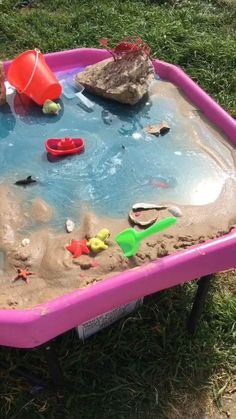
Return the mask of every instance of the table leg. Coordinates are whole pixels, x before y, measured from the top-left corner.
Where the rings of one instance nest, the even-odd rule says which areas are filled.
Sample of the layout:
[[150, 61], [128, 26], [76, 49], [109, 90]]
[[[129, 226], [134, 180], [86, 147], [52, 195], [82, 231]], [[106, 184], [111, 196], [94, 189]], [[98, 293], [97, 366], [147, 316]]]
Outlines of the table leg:
[[210, 283], [214, 276], [213, 274], [201, 277], [198, 281], [198, 287], [194, 300], [187, 324], [187, 328], [189, 332], [189, 333], [194, 334], [196, 329], [197, 323], [202, 313], [204, 305], [208, 292], [210, 288]]
[[44, 352], [47, 363], [49, 370], [50, 375], [53, 383], [54, 389], [57, 393], [61, 393], [63, 389], [64, 381], [63, 375], [58, 358], [55, 349], [53, 341], [46, 343], [43, 347]]

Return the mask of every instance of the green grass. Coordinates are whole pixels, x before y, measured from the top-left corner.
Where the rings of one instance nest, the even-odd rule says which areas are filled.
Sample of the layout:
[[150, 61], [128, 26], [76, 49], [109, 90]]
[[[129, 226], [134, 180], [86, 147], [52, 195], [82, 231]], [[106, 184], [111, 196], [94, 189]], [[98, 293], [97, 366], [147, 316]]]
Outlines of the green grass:
[[[17, 418], [80, 418], [84, 419], [137, 418], [199, 418], [211, 405], [212, 397], [219, 406], [222, 393], [233, 387], [233, 377], [235, 370], [236, 353], [234, 348], [236, 331], [235, 322], [236, 304], [234, 298], [235, 289], [228, 274], [216, 280], [205, 308], [204, 314], [194, 339], [191, 339], [186, 330], [186, 320], [196, 285], [190, 284], [157, 294], [146, 301], [145, 305], [137, 312], [82, 344], [73, 332], [59, 338], [57, 345], [67, 381], [65, 399], [59, 400], [49, 393], [34, 396], [29, 393], [30, 386], [6, 373], [2, 374], [2, 382], [0, 392], [2, 417]], [[1, 349], [0, 355], [11, 362], [12, 368], [17, 364], [32, 368], [35, 373], [42, 374], [45, 363], [40, 353]]]
[[235, 41], [236, 9], [235, 0], [230, 2], [191, 0], [173, 1], [105, 0], [94, 1], [88, 0], [70, 0], [70, 2], [59, 0], [50, 1], [46, 0], [35, 1], [35, 7], [29, 9], [15, 10], [14, 6], [18, 0], [2, 0], [0, 19], [0, 56], [10, 58], [20, 51], [37, 46], [44, 52], [52, 51], [83, 46], [98, 46], [98, 40], [102, 37], [109, 37], [113, 43], [130, 34], [138, 34], [150, 43], [155, 57], [175, 63], [181, 66], [226, 109], [236, 115], [236, 54]]
[[[121, 419], [198, 418], [211, 408], [212, 400], [220, 409], [222, 395], [234, 386], [236, 353], [235, 343], [236, 295], [234, 273], [221, 275], [215, 282], [213, 290], [207, 303], [195, 338], [191, 339], [186, 331], [186, 318], [196, 285], [189, 284], [162, 292], [150, 298], [140, 310], [111, 328], [90, 339], [83, 345], [72, 332], [59, 339], [58, 348], [67, 382], [65, 399], [58, 400], [48, 392], [36, 395], [30, 393], [31, 386], [18, 378], [13, 378], [6, 372], [0, 371], [0, 418], [24, 418]], [[23, 50], [37, 46], [44, 52], [84, 46], [97, 46], [99, 37], [108, 37], [114, 43], [127, 35], [139, 34], [151, 45], [155, 57], [180, 65], [228, 111], [236, 116], [236, 97], [235, 93], [236, 71], [236, 39], [235, 35], [236, 5], [235, 0], [221, 1], [180, 1], [103, 0], [97, 1], [73, 0], [35, 1], [33, 8], [18, 10], [14, 9], [17, 0], [2, 0], [0, 7], [0, 57], [11, 58]], [[14, 370], [16, 364], [31, 368], [40, 375], [44, 372], [45, 361], [37, 351], [21, 351], [0, 348], [0, 359], [7, 359]]]

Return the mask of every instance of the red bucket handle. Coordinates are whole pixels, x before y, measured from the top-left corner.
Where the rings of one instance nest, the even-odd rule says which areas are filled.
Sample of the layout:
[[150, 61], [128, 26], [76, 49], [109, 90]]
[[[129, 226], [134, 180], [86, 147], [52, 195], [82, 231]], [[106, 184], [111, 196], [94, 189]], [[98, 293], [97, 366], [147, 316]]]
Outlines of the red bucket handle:
[[20, 91], [18, 90], [19, 93], [22, 94], [27, 90], [31, 83], [35, 74], [38, 63], [39, 57], [39, 55], [41, 52], [39, 49], [35, 48], [34, 50], [36, 53], [36, 57], [34, 67], [31, 75], [28, 82], [27, 83], [23, 90]]

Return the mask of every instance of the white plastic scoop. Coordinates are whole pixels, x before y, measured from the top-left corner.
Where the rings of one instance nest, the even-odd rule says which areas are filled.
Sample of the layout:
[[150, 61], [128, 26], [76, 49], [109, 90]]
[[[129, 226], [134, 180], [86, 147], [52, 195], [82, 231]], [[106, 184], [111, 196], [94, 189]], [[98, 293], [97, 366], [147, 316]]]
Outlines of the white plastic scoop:
[[81, 84], [77, 83], [76, 86], [78, 90], [77, 94], [76, 92], [76, 97], [80, 98], [79, 99], [87, 108], [92, 109], [94, 108], [94, 102], [90, 101], [87, 97], [83, 95], [84, 88]]

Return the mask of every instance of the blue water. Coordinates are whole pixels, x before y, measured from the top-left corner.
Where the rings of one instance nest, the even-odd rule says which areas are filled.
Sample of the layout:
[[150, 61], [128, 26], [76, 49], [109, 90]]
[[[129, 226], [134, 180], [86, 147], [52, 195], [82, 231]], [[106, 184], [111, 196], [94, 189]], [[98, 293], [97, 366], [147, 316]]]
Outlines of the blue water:
[[[80, 104], [77, 98], [69, 99], [62, 97], [61, 104], [62, 110], [58, 116], [47, 116], [42, 113], [41, 108], [17, 94], [10, 105], [0, 109], [0, 171], [1, 181], [6, 181], [13, 185], [15, 181], [30, 175], [38, 179], [38, 183], [24, 189], [14, 186], [16, 193], [22, 193], [28, 206], [35, 197], [39, 196], [55, 208], [54, 226], [59, 228], [67, 216], [77, 220], [84, 204], [88, 204], [96, 213], [105, 216], [126, 217], [131, 205], [136, 202], [153, 201], [158, 203], [168, 200], [190, 204], [204, 204], [216, 198], [221, 189], [226, 175], [211, 157], [202, 152], [192, 143], [186, 128], [186, 120], [180, 114], [175, 101], [170, 98], [148, 98], [139, 105], [132, 107], [111, 102], [90, 95], [89, 98], [95, 102], [94, 111], [89, 111]], [[44, 141], [48, 138], [62, 138], [66, 136], [85, 138], [86, 148], [83, 154], [56, 160], [49, 160], [44, 147]], [[191, 122], [203, 137], [205, 142], [216, 148], [216, 152], [229, 162], [231, 158], [230, 152], [221, 144], [216, 142], [210, 131], [203, 129], [194, 118]], [[144, 126], [167, 120], [171, 127], [170, 133], [162, 137], [156, 137], [145, 133]], [[66, 77], [60, 73], [59, 78]], [[169, 186], [163, 189], [163, 185]]]

